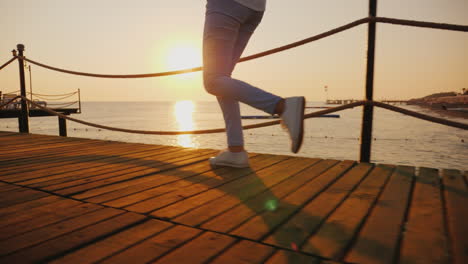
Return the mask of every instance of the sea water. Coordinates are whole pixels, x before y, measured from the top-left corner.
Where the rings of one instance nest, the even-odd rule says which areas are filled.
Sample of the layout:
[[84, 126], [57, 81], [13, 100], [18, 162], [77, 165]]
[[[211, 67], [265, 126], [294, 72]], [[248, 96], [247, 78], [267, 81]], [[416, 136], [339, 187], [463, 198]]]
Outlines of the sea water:
[[[376, 108], [374, 114], [374, 122], [371, 161], [377, 163], [468, 170], [468, 131], [428, 122], [383, 109]], [[178, 101], [180, 102], [82, 102], [82, 114], [72, 117], [107, 126], [130, 129], [154, 131], [176, 131], [223, 128], [224, 122], [217, 102]], [[298, 154], [291, 154], [288, 136], [279, 125], [244, 131], [246, 148], [249, 152], [290, 155], [328, 159], [347, 160], [359, 160], [362, 106], [338, 112], [341, 118], [313, 118], [305, 120], [305, 133], [303, 145]], [[201, 135], [184, 135], [170, 136], [131, 134], [95, 128], [67, 121], [68, 136], [74, 137], [177, 146], [196, 148], [222, 149], [226, 147], [226, 138], [224, 133]], [[56, 117], [30, 117], [30, 132], [36, 134], [58, 135], [58, 122]], [[1, 119], [0, 131], [18, 131], [18, 119]], [[241, 109], [242, 115], [266, 115], [258, 110], [242, 105]], [[438, 114], [417, 106], [403, 106], [409, 109], [440, 117]], [[243, 120], [244, 125], [259, 123], [266, 120], [257, 119], [255, 120]], [[467, 119], [443, 116], [452, 120], [466, 123]], [[318, 102], [309, 102], [307, 106], [325, 106]], [[307, 112], [320, 110], [307, 108]]]

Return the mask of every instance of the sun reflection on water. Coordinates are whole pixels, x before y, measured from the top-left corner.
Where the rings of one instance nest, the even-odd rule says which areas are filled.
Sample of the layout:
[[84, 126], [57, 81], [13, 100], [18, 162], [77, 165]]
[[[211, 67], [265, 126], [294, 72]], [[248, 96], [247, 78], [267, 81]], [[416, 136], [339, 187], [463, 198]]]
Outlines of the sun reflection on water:
[[[195, 105], [193, 101], [187, 100], [182, 101], [177, 101], [174, 106], [174, 113], [178, 127], [179, 131], [194, 130], [195, 126], [193, 118], [193, 114], [195, 110]], [[179, 146], [186, 147], [198, 147], [194, 140], [193, 135], [177, 135], [177, 142]]]

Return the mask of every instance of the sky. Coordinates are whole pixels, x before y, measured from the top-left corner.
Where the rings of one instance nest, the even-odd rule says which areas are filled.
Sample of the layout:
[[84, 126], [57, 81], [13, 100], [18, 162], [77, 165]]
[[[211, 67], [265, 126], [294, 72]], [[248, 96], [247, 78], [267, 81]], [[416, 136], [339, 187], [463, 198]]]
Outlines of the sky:
[[[19, 42], [26, 46], [25, 56], [45, 64], [76, 71], [111, 74], [128, 74], [151, 73], [201, 65], [201, 52], [205, 5], [205, 0], [179, 0], [173, 1], [151, 0], [0, 0], [0, 65], [11, 58], [11, 52]], [[360, 99], [364, 98], [367, 36], [367, 25], [361, 25], [342, 33], [278, 54], [238, 64], [233, 76], [280, 96], [304, 95], [310, 101], [351, 98]], [[378, 24], [377, 29], [375, 83], [375, 99], [406, 99], [424, 96], [435, 92], [460, 91], [468, 86], [468, 33]], [[186, 100], [211, 101], [215, 98], [204, 90], [200, 72], [168, 77], [137, 79], [100, 79], [70, 75], [51, 71], [32, 65], [31, 71], [33, 93], [60, 94], [81, 90], [82, 101], [177, 101]], [[243, 54], [249, 55], [312, 36], [367, 16], [368, 0], [294, 0], [268, 0], [264, 18]], [[468, 0], [379, 0], [377, 16], [468, 25]], [[18, 66], [16, 62], [0, 72], [0, 90], [4, 92], [19, 90]]]

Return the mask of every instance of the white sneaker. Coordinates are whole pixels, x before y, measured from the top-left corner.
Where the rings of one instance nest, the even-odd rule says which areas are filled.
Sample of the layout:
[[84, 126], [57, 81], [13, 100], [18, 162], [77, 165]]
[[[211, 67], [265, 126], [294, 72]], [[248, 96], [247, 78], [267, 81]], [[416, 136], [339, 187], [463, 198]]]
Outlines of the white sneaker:
[[215, 157], [211, 157], [209, 160], [211, 166], [216, 167], [221, 166], [225, 166], [239, 168], [245, 168], [250, 167], [248, 160], [248, 155], [246, 151], [238, 152], [231, 152], [228, 150], [223, 150]]
[[304, 124], [303, 126], [304, 121], [305, 97], [291, 97], [285, 99], [285, 106], [283, 114], [281, 116], [282, 121], [281, 122], [282, 125], [289, 133], [291, 141], [291, 150], [293, 153], [297, 153], [302, 145], [303, 138]]

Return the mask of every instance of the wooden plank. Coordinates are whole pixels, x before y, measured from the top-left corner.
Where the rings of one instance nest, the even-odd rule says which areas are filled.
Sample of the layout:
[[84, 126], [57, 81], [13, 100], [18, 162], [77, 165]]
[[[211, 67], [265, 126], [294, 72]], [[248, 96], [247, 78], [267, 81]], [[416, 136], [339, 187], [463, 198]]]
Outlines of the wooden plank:
[[30, 148], [20, 149], [16, 149], [14, 153], [5, 153], [1, 158], [1, 164], [4, 165], [14, 166], [23, 164], [27, 160], [37, 160], [39, 161], [45, 158], [53, 158], [59, 155], [67, 155], [71, 154], [76, 153], [77, 149], [80, 150], [83, 148], [90, 149], [97, 149], [100, 147], [109, 146], [109, 143], [101, 142], [86, 142], [67, 142], [51, 144], [49, 143], [44, 144], [47, 146], [30, 146]]
[[414, 167], [398, 166], [391, 176], [389, 181], [382, 194], [367, 219], [354, 244], [347, 254], [345, 261], [355, 263], [395, 263], [395, 258], [399, 249], [399, 243], [402, 232], [406, 214], [408, 207], [410, 194], [414, 178], [415, 171]]
[[297, 252], [288, 251], [284, 250], [278, 250], [265, 262], [263, 263], [268, 264], [290, 264], [292, 263], [297, 264], [318, 264], [320, 263], [320, 259]]
[[93, 263], [102, 260], [135, 244], [147, 239], [160, 232], [172, 226], [172, 224], [156, 220], [149, 220], [131, 227], [111, 236], [74, 251], [62, 257], [60, 257], [50, 262], [51, 263]]
[[[233, 179], [226, 176], [233, 172], [226, 168], [219, 168], [212, 170], [210, 165], [210, 170], [199, 174], [186, 180], [178, 181], [159, 186], [158, 182], [163, 179], [156, 180], [156, 186], [148, 189], [137, 192], [115, 199], [110, 200], [103, 204], [110, 206], [122, 208], [123, 207], [132, 205], [161, 195], [174, 196], [173, 192], [179, 192], [184, 189], [184, 195], [189, 195], [197, 184], [202, 183], [206, 186], [210, 186], [213, 184], [221, 184], [220, 181], [227, 181]], [[257, 165], [262, 163], [262, 161], [268, 160], [267, 156], [262, 155], [256, 156], [251, 160]], [[159, 178], [160, 173], [159, 173], [152, 176]], [[209, 162], [203, 162], [204, 165], [209, 166]], [[180, 199], [183, 197], [176, 194], [175, 196]], [[168, 172], [174, 173], [175, 169]], [[181, 169], [183, 171], [185, 167]]]
[[0, 241], [0, 256], [4, 256], [25, 248], [39, 244], [45, 241], [65, 234], [96, 223], [122, 213], [124, 213], [120, 210], [108, 208], [105, 208], [100, 210], [91, 212], [69, 220], [51, 225], [8, 239]]
[[25, 140], [26, 142], [29, 140], [45, 139], [49, 139], [49, 140], [53, 137], [42, 136], [44, 135], [32, 134], [28, 134], [18, 133], [12, 132], [11, 134], [5, 135], [0, 138], [0, 142], [4, 144], [8, 144], [14, 142], [20, 144], [24, 144]]
[[8, 163], [9, 171], [23, 172], [30, 171], [33, 167], [34, 171], [43, 168], [45, 162], [54, 165], [59, 162], [70, 161], [77, 161], [81, 162], [88, 161], [85, 159], [91, 155], [95, 155], [95, 160], [90, 160], [92, 161], [115, 157], [113, 154], [126, 157], [133, 154], [146, 153], [157, 150], [158, 151], [165, 147], [158, 146], [151, 148], [137, 148], [130, 146], [118, 146], [94, 144], [88, 147], [78, 146], [69, 146], [68, 151], [58, 152], [51, 154], [44, 153], [38, 154], [33, 157], [23, 158], [18, 161]]
[[[147, 157], [156, 151], [159, 153], [166, 153], [173, 150], [166, 150], [166, 148], [159, 148], [156, 150], [139, 150], [139, 149], [129, 152], [121, 153], [118, 158], [114, 155], [110, 155], [106, 157], [102, 157], [92, 161], [91, 163], [88, 163], [79, 170], [73, 170], [68, 172], [50, 175], [51, 176], [44, 176], [39, 178], [35, 178], [18, 182], [20, 184], [27, 185], [31, 187], [40, 188], [55, 186], [77, 180], [119, 171], [123, 169], [129, 169], [129, 166], [124, 164], [119, 164], [121, 161], [130, 160], [143, 157]], [[134, 171], [138, 170], [138, 167], [134, 166]]]
[[10, 155], [14, 154], [21, 153], [27, 157], [33, 157], [33, 154], [42, 153], [48, 155], [52, 155], [58, 152], [62, 151], [69, 152], [70, 147], [75, 147], [81, 146], [88, 147], [93, 145], [100, 146], [117, 146], [125, 147], [130, 145], [129, 143], [119, 142], [115, 142], [99, 140], [85, 139], [75, 139], [65, 138], [61, 138], [39, 139], [35, 139], [29, 140], [25, 142], [21, 142], [15, 141], [14, 144], [19, 148], [12, 149], [4, 153]]
[[4, 207], [8, 207], [13, 205], [18, 204], [25, 202], [42, 198], [48, 196], [48, 194], [47, 193], [29, 189], [16, 189], [18, 190], [14, 190], [7, 192], [3, 192], [0, 197], [0, 208]]
[[447, 222], [448, 230], [450, 235], [452, 258], [452, 262], [456, 264], [464, 264], [468, 263], [468, 206], [468, 189], [467, 182], [464, 181], [463, 176], [460, 171], [454, 170], [443, 170], [442, 173], [443, 191], [446, 204]]
[[63, 198], [56, 196], [47, 196], [45, 197], [34, 200], [21, 203], [17, 204], [7, 207], [0, 208], [0, 217], [5, 215], [17, 213], [23, 211], [28, 211], [34, 208], [51, 203], [55, 202]]
[[[15, 175], [9, 176], [10, 180], [18, 182], [24, 184], [26, 181], [31, 180], [27, 183], [32, 183], [35, 181], [40, 181], [44, 178], [51, 175], [57, 175], [63, 173], [76, 173], [89, 168], [91, 166], [99, 166], [106, 165], [109, 159], [111, 160], [123, 155], [130, 153], [131, 154], [141, 154], [135, 151], [133, 147], [126, 150], [122, 149], [111, 150], [113, 149], [101, 150], [100, 152], [86, 153], [78, 153], [77, 156], [72, 157], [68, 158], [68, 161], [62, 166], [58, 168], [51, 166], [51, 169], [46, 167], [51, 164], [46, 163], [42, 165], [44, 167], [40, 170], [27, 171], [23, 173], [18, 173]], [[122, 151], [117, 156], [113, 154], [117, 151]], [[78, 167], [77, 164], [83, 165]], [[3, 179], [9, 180], [4, 177]]]
[[[0, 262], [13, 263], [20, 261], [43, 262], [55, 260], [85, 261], [83, 252], [89, 252], [90, 261], [99, 261], [124, 263], [135, 259], [135, 254], [142, 255], [145, 261], [169, 261], [182, 259], [195, 252], [191, 262], [244, 263], [310, 263], [321, 262], [308, 254], [318, 252], [323, 256], [358, 263], [385, 263], [399, 261], [406, 263], [430, 263], [430, 261], [462, 263], [466, 262], [465, 222], [466, 216], [467, 176], [450, 170], [444, 171], [443, 188], [427, 179], [437, 179], [437, 172], [424, 167], [412, 194], [409, 173], [400, 166], [379, 195], [379, 184], [386, 183], [384, 174], [366, 176], [370, 169], [361, 163], [341, 177], [343, 173], [353, 166], [352, 161], [342, 168], [326, 168], [326, 160], [316, 164], [326, 171], [304, 165], [304, 171], [297, 167], [301, 162], [296, 158], [259, 155], [252, 158], [255, 164], [251, 170], [211, 169], [201, 153], [208, 155], [208, 150], [192, 151], [171, 147], [116, 143], [78, 139], [71, 140], [48, 136], [12, 135], [5, 141], [18, 147], [0, 153], [0, 179], [56, 191], [73, 190], [69, 195], [92, 202], [120, 205], [126, 209], [146, 208], [157, 217], [166, 217], [185, 224], [226, 232], [277, 246], [306, 251], [307, 253], [275, 249], [266, 245], [218, 234], [219, 241], [202, 238], [210, 233], [188, 227], [176, 226], [155, 232], [139, 231], [135, 236], [132, 231], [145, 220], [144, 216], [108, 208], [102, 209], [97, 205], [89, 206], [73, 200], [67, 201], [49, 194], [0, 182], [0, 257]], [[406, 236], [400, 239], [401, 223], [406, 216], [408, 220]], [[267, 209], [264, 204], [271, 199], [278, 202]], [[266, 174], [256, 180], [247, 174]], [[103, 157], [100, 163], [85, 156]], [[284, 166], [285, 174], [277, 170], [283, 162]], [[168, 159], [161, 162], [159, 149], [162, 154]], [[448, 258], [448, 252], [453, 253], [452, 259]], [[406, 207], [410, 199], [411, 208]]]
[[[299, 248], [310, 235], [317, 230], [320, 225], [327, 217], [347, 196], [358, 185], [371, 169], [372, 165], [365, 163], [359, 163], [325, 190], [311, 200], [304, 198], [307, 202], [300, 210], [288, 219], [271, 234], [269, 229], [265, 228], [263, 232], [255, 236], [261, 238], [265, 236], [264, 242], [283, 247], [292, 249]], [[264, 215], [261, 219], [269, 219], [269, 215]], [[304, 195], [301, 193], [296, 199], [301, 199]], [[269, 212], [272, 217], [274, 212]], [[293, 198], [290, 203], [294, 204]]]
[[[215, 174], [213, 178], [203, 182], [191, 185], [178, 191], [172, 191], [159, 196], [143, 200], [138, 197], [130, 197], [139, 201], [124, 207], [127, 210], [143, 213], [148, 213], [154, 210], [168, 205], [203, 192], [211, 188], [214, 188], [243, 177], [251, 173], [253, 169], [247, 168], [242, 169], [225, 169], [216, 178], [217, 171], [213, 171]], [[255, 168], [268, 166], [286, 158], [282, 157], [278, 157], [270, 155], [265, 155], [264, 158], [256, 162], [252, 160], [251, 166]], [[118, 202], [123, 202], [120, 198]], [[205, 173], [200, 175], [207, 175]], [[110, 203], [106, 203], [108, 206]]]
[[[93, 193], [82, 193], [89, 195], [86, 201], [94, 203], [102, 203], [118, 199], [129, 195], [138, 193], [159, 187], [163, 184], [167, 186], [169, 185], [174, 186], [174, 189], [184, 187], [196, 182], [200, 177], [195, 177], [198, 175], [207, 172], [212, 169], [208, 162], [199, 162], [175, 169], [159, 173], [138, 179], [134, 179], [124, 183], [93, 189]], [[82, 194], [76, 196], [79, 200]]]
[[6, 167], [17, 167], [24, 166], [24, 164], [32, 163], [34, 162], [38, 164], [47, 159], [56, 160], [60, 156], [67, 156], [75, 153], [77, 149], [84, 148], [94, 147], [95, 148], [99, 146], [106, 146], [102, 143], [96, 143], [82, 142], [73, 144], [65, 143], [54, 146], [55, 147], [50, 149], [44, 150], [36, 150], [34, 147], [29, 150], [25, 150], [19, 153], [15, 154], [5, 154], [0, 162], [0, 165]]
[[[135, 148], [130, 147], [126, 148], [113, 147], [99, 148], [92, 150], [86, 150], [80, 149], [78, 152], [76, 149], [73, 155], [63, 156], [59, 156], [55, 159], [48, 159], [37, 164], [31, 164], [27, 166], [22, 166], [25, 168], [11, 168], [13, 169], [3, 171], [0, 176], [2, 180], [6, 181], [19, 182], [31, 179], [32, 178], [38, 178], [51, 175], [52, 174], [59, 174], [71, 171], [75, 171], [87, 168], [87, 166], [76, 166], [77, 162], [79, 164], [103, 165], [100, 162], [101, 159], [110, 158], [117, 159], [121, 157], [125, 157], [126, 152], [133, 153], [135, 152]], [[119, 151], [119, 153], [115, 152]]]
[[1, 153], [13, 153], [19, 149], [26, 149], [30, 148], [34, 146], [40, 146], [44, 144], [51, 143], [48, 145], [58, 144], [66, 142], [79, 142], [92, 141], [92, 140], [73, 138], [72, 139], [66, 138], [49, 137], [45, 137], [41, 135], [35, 135], [31, 134], [29, 135], [25, 135], [21, 136], [15, 135], [8, 138], [2, 138], [1, 142], [7, 146], [15, 146], [15, 148], [7, 148], [6, 151]]
[[394, 169], [394, 166], [384, 165], [377, 165], [357, 188], [327, 219], [316, 233], [311, 236], [302, 247], [303, 251], [309, 253], [322, 256], [329, 259], [338, 260], [342, 259], [354, 236], [358, 232], [360, 227], [365, 220], [370, 208], [381, 192], [384, 186]]
[[66, 208], [80, 205], [81, 203], [77, 201], [68, 199], [59, 199], [54, 202], [46, 204], [45, 205], [36, 207], [29, 210], [22, 211], [11, 214], [2, 215], [0, 218], [0, 228], [9, 225], [13, 225], [23, 221], [27, 221], [28, 220], [33, 219], [41, 215], [50, 213], [56, 210], [62, 210]]
[[416, 179], [413, 195], [411, 202], [406, 228], [403, 238], [400, 256], [400, 263], [409, 263], [413, 264], [424, 263], [449, 263], [448, 252], [448, 244], [444, 222], [444, 217], [440, 185], [440, 181], [437, 169], [420, 168], [420, 173]]
[[[149, 146], [144, 145], [138, 146], [132, 146], [131, 144], [119, 143], [114, 143], [104, 142], [88, 142], [77, 144], [79, 143], [64, 143], [59, 146], [64, 146], [59, 149], [48, 150], [42, 151], [37, 151], [34, 149], [32, 149], [26, 153], [21, 152], [18, 156], [19, 160], [15, 161], [10, 161], [9, 164], [14, 166], [17, 162], [19, 166], [27, 160], [35, 160], [39, 165], [43, 157], [51, 161], [56, 161], [61, 158], [68, 157], [72, 157], [80, 155], [84, 155], [93, 153], [97, 153], [105, 151], [108, 152], [113, 150], [115, 154], [115, 152], [120, 151], [120, 153], [125, 150], [151, 150], [160, 146]], [[29, 156], [29, 153], [34, 154]]]
[[0, 221], [0, 226], [12, 225], [20, 222], [29, 220], [39, 216], [43, 214], [47, 214], [56, 210], [61, 210], [65, 208], [76, 206], [80, 205], [81, 203], [77, 201], [71, 200], [60, 199], [58, 201], [34, 208], [30, 210], [18, 212], [14, 214], [10, 214], [4, 215], [0, 217], [1, 223]]
[[318, 160], [311, 161], [308, 159], [297, 158], [283, 161], [261, 170], [253, 172], [246, 177], [233, 181], [197, 195], [183, 200], [151, 213], [153, 216], [162, 217], [173, 218], [183, 213], [193, 209], [208, 202], [226, 195], [233, 196], [239, 201], [244, 201], [254, 195], [288, 178], [306, 168]]
[[85, 165], [77, 171], [71, 164], [69, 171], [59, 172], [61, 171], [54, 171], [54, 173], [43, 177], [21, 182], [21, 184], [29, 184], [34, 187], [41, 188], [52, 191], [74, 186], [89, 182], [100, 179], [109, 178], [115, 175], [140, 171], [148, 168], [148, 166], [153, 166], [156, 162], [150, 159], [158, 156], [163, 157], [170, 155], [174, 155], [173, 152], [178, 150], [162, 148], [164, 149], [149, 150], [119, 154], [115, 153], [110, 153], [108, 155], [97, 157], [96, 159], [84, 162], [82, 161], [78, 163]]
[[73, 232], [44, 242], [35, 246], [30, 247], [4, 257], [0, 258], [0, 262], [5, 263], [44, 263], [56, 258], [60, 257], [79, 248], [96, 242], [109, 236], [122, 231], [129, 227], [138, 223], [146, 218], [143, 216], [132, 213], [125, 213], [125, 214], [117, 216]]
[[3, 181], [0, 186], [0, 194], [4, 192], [7, 192], [13, 190], [17, 190], [21, 188], [20, 186], [15, 185], [7, 183], [3, 183]]
[[83, 204], [75, 206], [58, 210], [59, 208], [51, 212], [44, 212], [27, 220], [4, 226], [0, 230], [0, 240], [4, 240], [33, 230], [38, 229], [45, 226], [63, 221], [78, 216], [91, 212], [95, 211], [103, 207], [91, 204]]
[[[267, 204], [271, 200], [260, 200], [250, 208], [259, 208], [258, 211], [247, 214], [246, 207], [239, 207], [239, 209], [230, 211], [202, 225], [203, 228], [210, 228], [222, 232], [229, 232], [232, 234], [243, 236], [252, 239], [259, 240], [283, 223], [293, 215], [298, 213], [302, 207], [334, 182], [345, 173], [348, 169], [355, 164], [351, 161], [344, 161], [337, 164], [323, 173], [323, 168], [310, 168], [300, 173], [307, 175], [320, 173], [320, 175], [302, 186], [278, 201], [276, 205]], [[247, 221], [239, 221], [250, 215], [253, 217], [247, 217]]]
[[[118, 199], [133, 194], [140, 194], [143, 192], [152, 192], [150, 191], [163, 185], [166, 187], [175, 185], [179, 188], [188, 184], [194, 180], [197, 176], [212, 169], [208, 162], [204, 159], [200, 160], [199, 161], [200, 156], [198, 156], [193, 160], [199, 160], [198, 162], [189, 164], [185, 166], [175, 168], [138, 178], [132, 179], [128, 181], [98, 188], [78, 194], [75, 197], [79, 199], [84, 199], [85, 197], [87, 201], [100, 203]], [[209, 159], [207, 158], [213, 154], [207, 153], [204, 158]], [[188, 182], [187, 179], [191, 179]]]
[[[3, 172], [1, 178], [2, 180], [12, 182], [22, 182], [28, 180], [71, 171], [78, 171], [93, 165], [102, 165], [98, 161], [102, 158], [106, 158], [112, 155], [112, 149], [102, 148], [100, 150], [78, 153], [73, 156], [59, 157], [57, 161], [51, 161], [47, 160], [38, 164], [32, 164], [20, 169], [13, 169]], [[81, 164], [84, 166], [77, 166], [77, 164]], [[124, 150], [119, 150], [123, 152]], [[127, 150], [134, 151], [129, 149]]]
[[242, 240], [234, 245], [210, 262], [212, 264], [247, 264], [264, 263], [267, 258], [274, 252], [274, 248], [247, 240]]
[[298, 158], [296, 159], [291, 159], [280, 162], [259, 171], [253, 171], [247, 176], [220, 186], [218, 188], [207, 191], [160, 209], [153, 212], [150, 214], [159, 217], [173, 218], [181, 214], [220, 197], [224, 195], [230, 195], [236, 197], [241, 201], [243, 201], [259, 191], [257, 189], [264, 189], [276, 184], [309, 166], [310, 161], [306, 159]]
[[[123, 182], [117, 182], [111, 185], [97, 186], [90, 189], [81, 191], [73, 196], [78, 199], [84, 199], [96, 196], [104, 192], [115, 190], [123, 186], [127, 186], [133, 182], [139, 180], [144, 181], [152, 176], [156, 173], [165, 170], [165, 168], [178, 167], [176, 164], [183, 165], [187, 165], [199, 162], [204, 161], [214, 153], [211, 151], [199, 151], [201, 152], [186, 154], [182, 153], [178, 153], [178, 155], [165, 157], [163, 161], [155, 162], [153, 161], [143, 164], [139, 167], [133, 167], [128, 169], [115, 171], [115, 173], [106, 173], [103, 178], [99, 175], [91, 178], [87, 178], [87, 182], [98, 181], [102, 179], [110, 178], [109, 175], [118, 176], [124, 174], [130, 177]], [[62, 190], [64, 186], [69, 186], [80, 185], [81, 181], [68, 182], [60, 185], [46, 186], [47, 189], [56, 190]], [[161, 160], [164, 158], [160, 157], [158, 158]]]
[[235, 239], [231, 237], [215, 233], [209, 232], [205, 232], [205, 233], [191, 241], [181, 247], [176, 249], [153, 263], [163, 264], [166, 263], [189, 263], [194, 264], [201, 263], [205, 263], [212, 258], [217, 255], [230, 245], [235, 242]]
[[14, 132], [3, 132], [1, 133], [6, 133], [8, 134], [3, 134], [2, 138], [0, 138], [0, 142], [2, 142], [7, 143], [12, 141], [13, 140], [20, 140], [17, 138], [21, 138], [21, 137], [25, 139], [34, 138], [50, 138], [54, 136], [50, 136], [35, 134], [30, 134]]
[[[44, 168], [44, 164], [50, 164], [51, 167], [62, 164], [66, 161], [74, 160], [78, 159], [75, 157], [80, 154], [89, 154], [84, 152], [77, 152], [77, 148], [78, 149], [82, 148], [82, 146], [76, 146], [72, 147], [70, 146], [67, 151], [54, 152], [54, 154], [46, 153], [35, 153], [32, 157], [28, 157], [24, 155], [14, 156], [9, 156], [13, 159], [7, 162], [3, 162], [0, 166], [5, 169], [1, 175], [2, 179], [10, 179], [12, 175], [19, 173], [24, 173]], [[97, 146], [94, 146], [97, 150]]]
[[210, 227], [220, 225], [227, 228], [223, 230], [230, 230], [228, 226], [224, 225], [227, 219], [231, 228], [244, 222], [251, 217], [264, 211], [267, 206], [276, 207], [285, 196], [299, 188], [338, 162], [333, 160], [323, 160], [313, 164], [314, 159], [309, 162], [311, 166], [295, 175], [275, 185], [270, 189], [265, 190], [252, 198], [241, 201], [235, 196], [227, 195], [206, 204], [188, 212], [174, 219], [177, 222], [194, 226], [199, 225], [207, 221], [216, 216], [220, 217], [219, 221], [212, 219], [211, 222], [204, 227]]
[[[36, 140], [29, 142], [24, 142], [22, 146], [19, 142], [14, 142], [14, 148], [7, 149], [3, 151], [0, 157], [0, 164], [14, 164], [19, 163], [26, 159], [42, 158], [38, 155], [44, 155], [44, 157], [53, 157], [58, 154], [63, 153], [65, 154], [70, 152], [78, 147], [101, 146], [106, 146], [110, 143], [100, 141], [82, 140], [71, 141], [65, 140], [50, 140]], [[12, 157], [17, 157], [17, 159], [12, 159]]]
[[[134, 173], [129, 173], [109, 178], [107, 176], [103, 179], [88, 183], [61, 189], [53, 191], [62, 195], [75, 195], [80, 194], [91, 189], [105, 186], [130, 180], [139, 177], [147, 176], [149, 174], [171, 169], [175, 168], [189, 164], [206, 160], [206, 156], [198, 154], [194, 158], [184, 159], [188, 157], [186, 156], [183, 158], [179, 158], [175, 161], [167, 160], [163, 162], [152, 165], [147, 169], [140, 170]], [[49, 189], [48, 187], [43, 189]]]
[[148, 263], [162, 256], [174, 248], [176, 248], [197, 236], [203, 231], [196, 229], [183, 226], [175, 226], [173, 227], [137, 244], [102, 261], [100, 263], [116, 264], [120, 263], [125, 264], [134, 262], [136, 257], [140, 263]]

